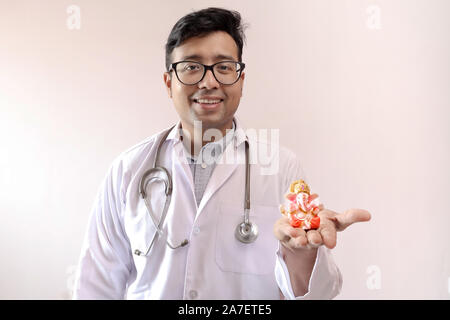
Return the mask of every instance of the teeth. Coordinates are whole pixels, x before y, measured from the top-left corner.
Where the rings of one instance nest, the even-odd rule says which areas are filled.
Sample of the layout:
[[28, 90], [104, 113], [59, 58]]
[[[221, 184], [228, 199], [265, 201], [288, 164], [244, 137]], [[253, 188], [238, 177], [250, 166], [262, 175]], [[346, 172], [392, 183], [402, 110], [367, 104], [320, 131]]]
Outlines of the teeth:
[[222, 100], [215, 100], [201, 99], [196, 100], [200, 103], [215, 104], [219, 103]]

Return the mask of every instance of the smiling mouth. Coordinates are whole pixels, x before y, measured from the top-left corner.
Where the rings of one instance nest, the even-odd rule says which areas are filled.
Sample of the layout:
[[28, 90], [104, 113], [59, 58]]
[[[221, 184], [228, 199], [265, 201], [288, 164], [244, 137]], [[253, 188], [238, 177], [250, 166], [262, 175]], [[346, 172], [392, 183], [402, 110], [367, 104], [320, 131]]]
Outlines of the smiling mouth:
[[219, 103], [223, 101], [225, 99], [193, 99], [194, 102], [199, 104], [206, 105], [214, 105]]

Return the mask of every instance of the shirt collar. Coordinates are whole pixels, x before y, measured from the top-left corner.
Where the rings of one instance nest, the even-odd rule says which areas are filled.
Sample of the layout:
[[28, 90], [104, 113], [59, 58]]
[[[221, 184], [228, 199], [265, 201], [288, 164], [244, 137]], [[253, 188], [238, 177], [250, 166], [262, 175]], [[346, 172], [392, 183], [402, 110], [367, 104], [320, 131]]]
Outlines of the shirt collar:
[[[234, 146], [234, 148], [236, 148], [242, 143], [245, 141], [249, 141], [245, 133], [244, 129], [240, 120], [235, 116], [233, 119], [233, 122], [234, 130], [231, 130], [227, 133], [233, 133], [232, 137], [232, 142]], [[178, 121], [177, 123], [172, 129], [166, 139], [167, 140], [173, 140], [175, 144], [176, 143], [182, 142], [182, 138], [180, 134], [181, 128], [181, 121]], [[230, 141], [227, 141], [227, 145]], [[228, 136], [226, 134], [226, 136], [224, 138]]]
[[222, 153], [233, 138], [235, 131], [235, 124], [232, 120], [232, 129], [227, 129], [224, 137], [219, 140], [206, 143], [201, 149], [199, 154], [193, 156], [189, 151], [190, 147], [190, 141], [184, 136], [182, 140], [186, 157], [191, 160], [197, 161], [197, 159], [202, 151], [203, 150], [209, 150], [209, 154], [214, 148], [214, 158], [218, 158]]

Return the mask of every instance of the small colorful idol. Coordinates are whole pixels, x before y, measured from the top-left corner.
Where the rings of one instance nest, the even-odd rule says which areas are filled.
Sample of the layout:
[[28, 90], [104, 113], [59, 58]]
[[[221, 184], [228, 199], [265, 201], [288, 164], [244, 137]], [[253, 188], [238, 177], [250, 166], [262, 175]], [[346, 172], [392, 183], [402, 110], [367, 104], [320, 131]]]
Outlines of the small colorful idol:
[[280, 212], [284, 215], [288, 217], [291, 225], [296, 228], [302, 228], [305, 230], [315, 229], [319, 228], [320, 222], [319, 212], [323, 207], [321, 204], [317, 194], [310, 194], [310, 188], [304, 180], [297, 180], [291, 183], [288, 193], [285, 194], [286, 203], [281, 205], [280, 206]]

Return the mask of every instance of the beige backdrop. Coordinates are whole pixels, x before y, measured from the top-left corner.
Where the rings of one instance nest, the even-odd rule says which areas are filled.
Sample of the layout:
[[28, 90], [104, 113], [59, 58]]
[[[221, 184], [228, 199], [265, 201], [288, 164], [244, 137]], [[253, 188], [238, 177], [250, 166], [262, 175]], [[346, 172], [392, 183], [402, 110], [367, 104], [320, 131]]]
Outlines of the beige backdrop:
[[450, 2], [422, 0], [370, 1], [361, 0], [261, 1], [98, 1], [76, 0], [8, 1], [0, 0], [0, 299], [68, 299], [88, 216], [100, 183], [113, 159], [127, 148], [177, 121], [177, 115], [163, 87], [164, 45], [173, 24], [185, 13], [210, 6], [219, 6], [240, 11], [249, 26], [243, 58], [247, 65], [244, 92], [238, 115], [248, 128], [279, 128], [281, 143], [295, 151], [303, 161], [309, 182], [329, 208], [339, 211], [352, 207], [366, 208], [374, 215], [371, 223], [356, 225], [340, 235], [334, 253], [344, 277], [343, 289], [339, 299], [450, 299], [450, 237], [448, 233], [450, 201], [450, 128], [450, 59]]

